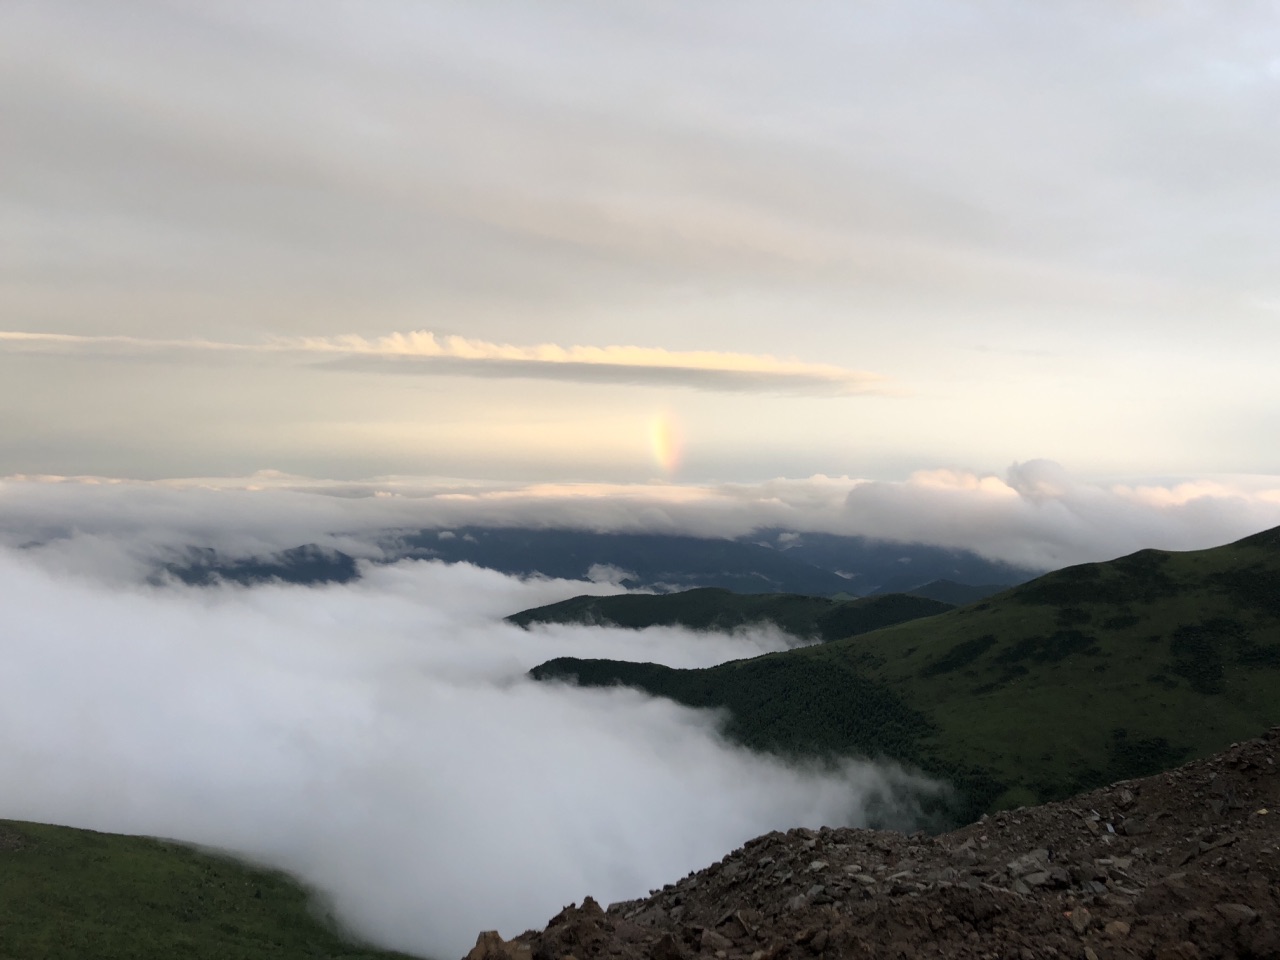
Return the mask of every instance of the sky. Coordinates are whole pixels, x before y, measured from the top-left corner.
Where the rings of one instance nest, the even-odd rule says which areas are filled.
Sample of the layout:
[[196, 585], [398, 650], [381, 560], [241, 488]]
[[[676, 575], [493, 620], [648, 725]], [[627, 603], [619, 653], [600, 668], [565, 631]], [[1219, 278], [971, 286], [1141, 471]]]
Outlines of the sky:
[[247, 2], [11, 0], [0, 9], [0, 475], [83, 475], [143, 479], [249, 476], [263, 470], [346, 481], [395, 475], [528, 483], [752, 483], [823, 476], [902, 482], [923, 470], [1004, 476], [1012, 464], [1051, 460], [1084, 482], [1171, 485], [1280, 475], [1280, 253], [1280, 10], [1274, 3], [1113, 2], [617, 3]]
[[909, 822], [909, 792], [936, 788], [889, 766], [798, 769], [727, 745], [716, 717], [624, 690], [588, 691], [531, 683], [524, 672], [551, 656], [583, 654], [701, 666], [791, 645], [779, 634], [715, 636], [562, 627], [527, 634], [501, 622], [512, 611], [616, 585], [523, 578], [426, 562], [368, 565], [352, 585], [193, 588], [148, 582], [157, 565], [194, 545], [238, 558], [314, 543], [370, 561], [387, 530], [490, 524], [748, 537], [760, 529], [856, 534], [953, 546], [1034, 568], [1223, 543], [1280, 522], [1280, 6], [1191, 0], [947, 0], [447, 3], [424, 0], [5, 0], [0, 3], [0, 603], [7, 613], [0, 690], [0, 815], [171, 837], [219, 847], [289, 870], [333, 903], [343, 921], [382, 945], [459, 957], [483, 928], [518, 933], [582, 896], [633, 897], [713, 861], [756, 833], [801, 824], [861, 823], [877, 795]]

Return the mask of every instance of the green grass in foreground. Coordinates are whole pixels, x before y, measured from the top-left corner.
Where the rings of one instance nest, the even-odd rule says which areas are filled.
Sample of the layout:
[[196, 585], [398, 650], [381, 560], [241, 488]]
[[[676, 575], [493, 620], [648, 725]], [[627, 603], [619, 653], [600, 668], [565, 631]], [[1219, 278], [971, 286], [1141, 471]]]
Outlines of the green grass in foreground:
[[393, 960], [407, 955], [361, 947], [344, 938], [330, 919], [321, 916], [305, 890], [287, 876], [176, 843], [39, 824], [0, 821], [0, 956], [6, 960], [254, 960]]
[[628, 684], [690, 705], [728, 709], [727, 734], [751, 747], [800, 756], [861, 755], [897, 759], [953, 781], [964, 795], [959, 816], [971, 816], [985, 809], [1055, 799], [1126, 777], [1142, 775], [1209, 753], [1280, 722], [1280, 531], [1270, 531], [1224, 547], [1182, 554], [1147, 550], [1115, 561], [1065, 568], [971, 606], [819, 645], [698, 670], [677, 670], [607, 661], [553, 660], [532, 671], [537, 679], [575, 679], [585, 685]]

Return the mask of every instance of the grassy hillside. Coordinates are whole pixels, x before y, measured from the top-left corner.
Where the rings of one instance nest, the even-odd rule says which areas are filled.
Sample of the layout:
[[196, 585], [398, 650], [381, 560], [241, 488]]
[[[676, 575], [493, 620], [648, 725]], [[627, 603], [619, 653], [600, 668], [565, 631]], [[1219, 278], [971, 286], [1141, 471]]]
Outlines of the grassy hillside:
[[42, 958], [93, 958], [97, 960], [262, 960], [392, 960], [406, 955], [363, 948], [340, 936], [332, 924], [318, 915], [304, 890], [287, 877], [174, 843], [38, 824], [0, 821], [0, 955], [8, 960], [38, 960]]
[[968, 607], [828, 643], [694, 672], [597, 661], [556, 660], [534, 670], [543, 679], [575, 676], [584, 684], [627, 683], [692, 705], [725, 707], [733, 714], [728, 732], [750, 746], [804, 756], [848, 753], [896, 757], [957, 781], [975, 810], [1054, 798], [1206, 754], [1280, 722], [1280, 529], [1219, 548], [1183, 554], [1147, 550], [1115, 561], [1066, 568]]
[[934, 615], [951, 609], [951, 605], [923, 597], [894, 594], [841, 601], [825, 597], [790, 594], [737, 594], [721, 588], [701, 588], [676, 593], [651, 595], [633, 594], [607, 597], [581, 596], [514, 614], [506, 620], [525, 627], [538, 623], [571, 623], [615, 626], [636, 629], [659, 625], [668, 626], [680, 625], [698, 630], [728, 631], [750, 624], [771, 623], [798, 637], [830, 640], [854, 635], [916, 618]]
[[961, 606], [980, 601], [1011, 588], [1013, 583], [976, 585], [959, 583], [942, 578], [904, 592], [912, 596], [930, 598], [954, 606]]

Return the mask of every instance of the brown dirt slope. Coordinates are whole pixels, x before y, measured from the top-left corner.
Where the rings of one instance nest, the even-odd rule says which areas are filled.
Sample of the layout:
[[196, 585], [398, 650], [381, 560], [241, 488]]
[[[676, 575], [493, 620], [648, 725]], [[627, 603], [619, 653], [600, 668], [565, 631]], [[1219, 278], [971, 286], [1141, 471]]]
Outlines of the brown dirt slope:
[[504, 942], [496, 933], [483, 933], [467, 960], [691, 960], [695, 957], [752, 960], [814, 960], [826, 957], [947, 958], [1209, 960], [1213, 958], [1280, 958], [1280, 733], [1279, 727], [1260, 739], [1236, 744], [1220, 754], [1147, 779], [1123, 782], [1058, 803], [1000, 813], [951, 833], [932, 837], [852, 829], [793, 830], [757, 837], [716, 864], [642, 899], [601, 908], [593, 899], [566, 908], [543, 929]]

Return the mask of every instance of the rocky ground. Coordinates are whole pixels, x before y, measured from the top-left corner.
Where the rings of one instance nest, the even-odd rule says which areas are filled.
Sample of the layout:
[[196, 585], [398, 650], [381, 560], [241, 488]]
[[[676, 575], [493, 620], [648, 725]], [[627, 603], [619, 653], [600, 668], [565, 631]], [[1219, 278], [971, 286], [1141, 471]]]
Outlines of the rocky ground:
[[1280, 731], [1278, 727], [1263, 738], [1234, 745], [1222, 754], [1146, 779], [1123, 782], [1064, 802], [996, 814], [952, 833], [932, 837], [853, 829], [797, 829], [758, 837], [712, 866], [642, 899], [601, 907], [592, 899], [565, 909], [543, 929], [504, 942], [496, 933], [483, 933], [466, 960], [592, 960], [596, 958], [792, 960], [832, 957], [926, 957], [1111, 960], [1132, 957], [1171, 960], [1210, 958], [1280, 958]]

